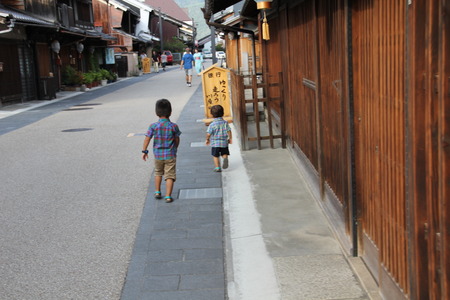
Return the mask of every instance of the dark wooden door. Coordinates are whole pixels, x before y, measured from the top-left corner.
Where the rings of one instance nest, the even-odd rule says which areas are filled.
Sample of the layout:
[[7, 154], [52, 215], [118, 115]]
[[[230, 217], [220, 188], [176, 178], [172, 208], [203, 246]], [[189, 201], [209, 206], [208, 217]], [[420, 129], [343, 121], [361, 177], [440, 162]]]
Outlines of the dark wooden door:
[[22, 99], [21, 74], [20, 75], [19, 55], [18, 46], [16, 43], [0, 42], [0, 60], [3, 64], [3, 69], [0, 73], [0, 105], [9, 104], [15, 102], [20, 102]]

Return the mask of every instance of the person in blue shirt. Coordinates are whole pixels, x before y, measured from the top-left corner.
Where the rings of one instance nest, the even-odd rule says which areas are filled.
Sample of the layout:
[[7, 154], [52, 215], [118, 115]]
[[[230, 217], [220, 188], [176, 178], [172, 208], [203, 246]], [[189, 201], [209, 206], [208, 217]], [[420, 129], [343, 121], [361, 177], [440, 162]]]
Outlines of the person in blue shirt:
[[186, 48], [186, 52], [183, 56], [182, 60], [181, 61], [180, 69], [184, 68], [186, 76], [186, 83], [188, 87], [191, 87], [192, 82], [193, 66], [195, 66], [195, 61], [193, 56], [190, 51], [190, 48]]

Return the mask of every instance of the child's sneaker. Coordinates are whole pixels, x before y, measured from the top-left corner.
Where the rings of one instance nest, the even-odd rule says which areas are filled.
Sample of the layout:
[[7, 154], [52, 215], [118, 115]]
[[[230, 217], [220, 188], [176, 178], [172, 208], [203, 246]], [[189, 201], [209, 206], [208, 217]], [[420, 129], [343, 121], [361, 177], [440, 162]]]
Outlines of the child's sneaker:
[[220, 167], [216, 167], [214, 170], [214, 172], [221, 172], [221, 168]]
[[222, 167], [223, 169], [227, 169], [229, 164], [228, 158], [229, 157], [225, 158], [224, 157]]

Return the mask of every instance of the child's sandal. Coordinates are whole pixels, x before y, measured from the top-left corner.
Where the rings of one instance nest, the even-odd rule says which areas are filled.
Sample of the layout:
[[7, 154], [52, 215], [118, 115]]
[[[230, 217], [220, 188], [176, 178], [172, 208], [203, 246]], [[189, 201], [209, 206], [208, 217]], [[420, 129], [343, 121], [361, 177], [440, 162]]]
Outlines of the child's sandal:
[[161, 192], [159, 191], [155, 191], [154, 195], [155, 199], [161, 199], [162, 197]]
[[214, 170], [214, 172], [221, 172], [221, 168], [220, 167], [216, 167]]
[[173, 198], [169, 196], [166, 196], [165, 198], [165, 202], [168, 203], [169, 203], [173, 202]]

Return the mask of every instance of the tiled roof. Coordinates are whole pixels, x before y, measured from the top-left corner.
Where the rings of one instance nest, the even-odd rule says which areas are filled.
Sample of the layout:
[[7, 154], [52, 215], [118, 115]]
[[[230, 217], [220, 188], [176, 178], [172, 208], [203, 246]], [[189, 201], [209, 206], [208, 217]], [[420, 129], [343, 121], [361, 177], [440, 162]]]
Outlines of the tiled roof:
[[23, 12], [7, 8], [0, 6], [0, 13], [2, 13], [12, 15], [15, 20], [16, 23], [34, 25], [32, 24], [42, 25], [50, 27], [56, 27], [58, 26], [53, 23], [49, 22], [30, 15], [25, 12]]
[[146, 0], [145, 3], [149, 5], [155, 9], [156, 10], [158, 10], [158, 8], [161, 8], [161, 12], [172, 17], [181, 21], [190, 21], [191, 19], [182, 8], [181, 8], [176, 4], [174, 0]]

